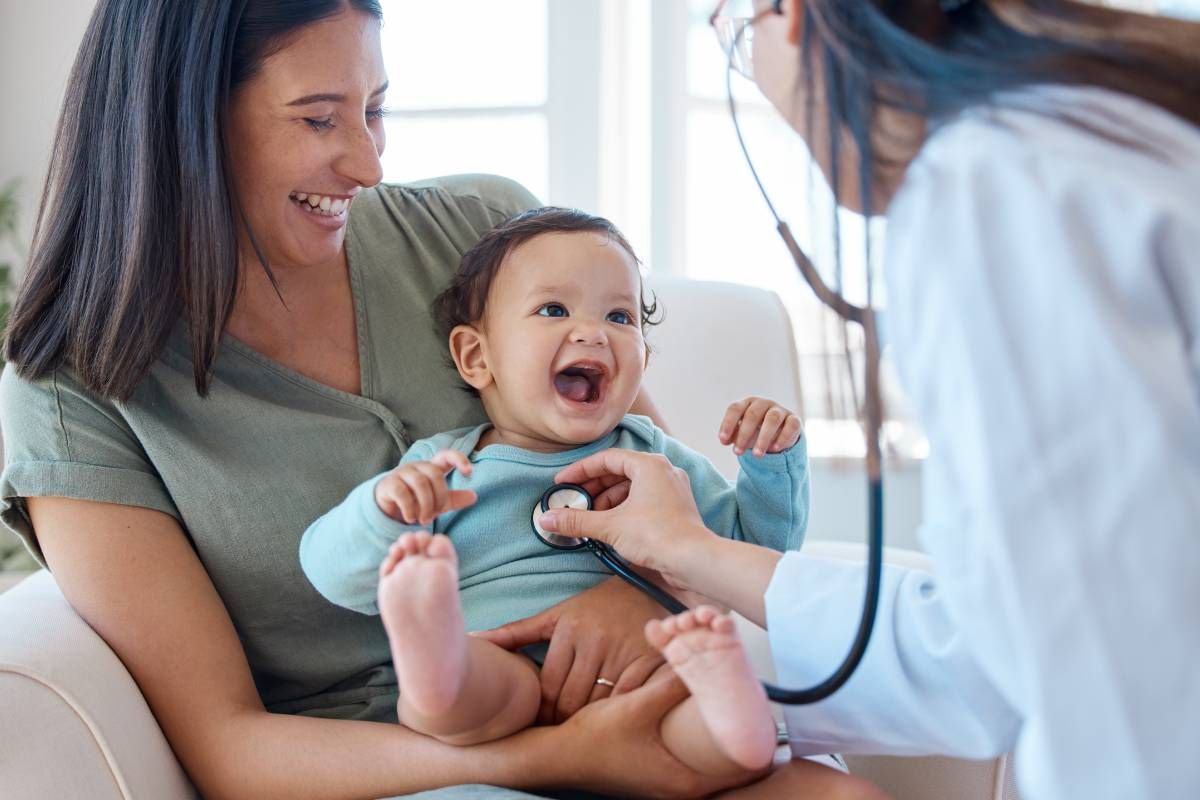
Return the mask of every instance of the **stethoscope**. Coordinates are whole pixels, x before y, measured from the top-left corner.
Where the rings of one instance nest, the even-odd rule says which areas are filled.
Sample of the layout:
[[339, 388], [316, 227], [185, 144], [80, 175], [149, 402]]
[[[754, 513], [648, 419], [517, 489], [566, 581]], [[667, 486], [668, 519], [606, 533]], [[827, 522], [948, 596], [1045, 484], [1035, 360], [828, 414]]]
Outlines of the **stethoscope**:
[[[540, 524], [541, 515], [553, 508], [570, 508], [588, 511], [593, 510], [593, 499], [589, 492], [580, 485], [561, 483], [549, 487], [532, 509], [531, 526], [534, 533], [541, 542], [551, 548], [564, 551], [588, 550], [611, 571], [652, 598], [673, 615], [687, 610], [687, 606], [640, 575], [607, 544], [593, 539], [570, 537], [544, 530]], [[838, 688], [853, 672], [865, 649], [875, 611], [875, 603], [869, 595], [868, 602], [869, 615], [864, 612], [865, 637], [861, 627], [859, 633], [860, 645], [857, 639], [850, 655], [831, 677], [817, 686], [804, 690], [787, 690], [763, 681], [763, 686], [769, 699], [775, 702], [791, 705], [811, 703], [826, 697]], [[877, 597], [879, 583], [875, 579], [870, 587]], [[881, 526], [875, 524], [873, 516], [873, 534], [881, 534]], [[872, 514], [877, 513], [877, 508], [873, 505]]]
[[[764, 689], [772, 701], [788, 705], [811, 704], [827, 698], [844, 685], [861, 662], [870, 638], [877, 611], [882, 569], [883, 537], [881, 456], [879, 439], [883, 411], [879, 400], [879, 348], [875, 314], [871, 301], [871, 280], [867, 281], [868, 295], [866, 306], [859, 306], [851, 303], [824, 282], [817, 269], [799, 246], [786, 223], [780, 217], [765, 190], [748, 152], [738, 120], [731, 80], [736, 51], [749, 26], [766, 14], [779, 12], [779, 3], [775, 3], [737, 31], [728, 51], [727, 91], [729, 107], [737, 138], [755, 182], [776, 222], [777, 229], [802, 276], [820, 301], [844, 321], [861, 325], [864, 331], [866, 363], [865, 423], [866, 427], [868, 494], [868, 562], [864, 604], [855, 639], [843, 661], [828, 678], [809, 688], [797, 690], [784, 689], [764, 682]], [[607, 545], [592, 540], [567, 537], [543, 531], [537, 522], [541, 514], [555, 506], [592, 510], [592, 497], [581, 486], [559, 483], [548, 489], [533, 509], [533, 530], [540, 540], [550, 547], [561, 550], [589, 550], [616, 574], [644, 592], [673, 613], [680, 613], [686, 606], [639, 575]]]

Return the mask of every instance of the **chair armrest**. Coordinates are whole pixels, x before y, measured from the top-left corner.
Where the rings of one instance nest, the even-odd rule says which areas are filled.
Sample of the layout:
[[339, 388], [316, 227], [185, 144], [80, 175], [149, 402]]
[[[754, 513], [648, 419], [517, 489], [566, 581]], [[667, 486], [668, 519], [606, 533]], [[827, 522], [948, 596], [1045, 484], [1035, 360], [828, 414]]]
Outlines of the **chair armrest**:
[[0, 743], [0, 760], [4, 765], [4, 795], [15, 797], [147, 798], [182, 799], [197, 796], [131, 676], [105, 642], [73, 611], [50, 574], [42, 570], [0, 595]]

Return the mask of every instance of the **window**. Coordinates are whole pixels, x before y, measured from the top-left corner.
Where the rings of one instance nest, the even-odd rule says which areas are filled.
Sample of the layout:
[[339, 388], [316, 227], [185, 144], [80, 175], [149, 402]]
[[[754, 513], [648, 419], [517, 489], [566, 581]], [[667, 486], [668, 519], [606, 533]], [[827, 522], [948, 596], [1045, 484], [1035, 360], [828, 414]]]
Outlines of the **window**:
[[[778, 291], [792, 315], [800, 358], [810, 449], [820, 454], [856, 454], [864, 450], [846, 370], [847, 353], [860, 353], [859, 341], [842, 342], [840, 326], [818, 305], [792, 263], [738, 148], [727, 107], [724, 58], [706, 21], [714, 0], [462, 0], [452, 3], [385, 0], [384, 49], [391, 84], [385, 174], [387, 180], [409, 180], [459, 172], [492, 172], [515, 178], [548, 203], [581, 207], [611, 218], [623, 230], [650, 270], [757, 285]], [[780, 214], [830, 283], [836, 285], [832, 201], [800, 141], [748, 81], [732, 77], [746, 143]], [[840, 211], [842, 290], [858, 303], [864, 299], [867, 270], [865, 221], [856, 215]], [[921, 456], [927, 447], [885, 362], [884, 396], [891, 421], [885, 428], [890, 445], [901, 454]], [[1200, 0], [1097, 0], [1140, 10], [1200, 17]], [[872, 223], [873, 255], [882, 253], [882, 221]], [[878, 290], [877, 306], [887, 301]]]
[[487, 0], [460, 0], [454, 3], [430, 3], [411, 0], [385, 0], [382, 42], [390, 85], [386, 126], [388, 144], [382, 161], [386, 181], [405, 181], [463, 172], [497, 173], [516, 179], [540, 197], [547, 197], [548, 92], [547, 87], [547, 0], [509, 0], [502, 4]]

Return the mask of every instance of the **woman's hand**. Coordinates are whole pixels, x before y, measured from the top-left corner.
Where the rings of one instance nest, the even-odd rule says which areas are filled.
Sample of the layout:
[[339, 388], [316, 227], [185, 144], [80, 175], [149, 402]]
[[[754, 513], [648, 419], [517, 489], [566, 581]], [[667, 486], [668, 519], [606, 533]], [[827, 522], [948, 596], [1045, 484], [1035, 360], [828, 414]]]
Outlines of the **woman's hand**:
[[642, 688], [589, 705], [558, 728], [540, 728], [531, 730], [560, 738], [556, 748], [563, 758], [562, 769], [568, 786], [609, 795], [647, 797], [699, 797], [756, 780], [768, 770], [719, 779], [694, 772], [677, 760], [665, 747], [660, 732], [664, 717], [689, 695], [679, 678], [670, 674], [655, 678]]
[[[555, 724], [569, 718], [587, 704], [614, 694], [622, 694], [642, 686], [653, 672], [664, 663], [662, 655], [645, 641], [643, 630], [647, 620], [664, 617], [668, 613], [635, 588], [615, 577], [533, 616], [490, 631], [474, 634], [509, 650], [544, 641], [550, 644], [541, 672], [542, 702], [538, 720], [544, 724]], [[611, 687], [597, 682], [601, 678], [616, 685]]]
[[735, 454], [740, 455], [753, 446], [754, 456], [760, 457], [768, 453], [779, 453], [788, 450], [798, 442], [802, 431], [802, 423], [797, 415], [769, 399], [751, 396], [731, 404], [728, 408], [720, 426], [718, 437], [722, 444], [733, 446]]
[[701, 547], [716, 538], [703, 524], [685, 471], [676, 467], [661, 455], [611, 449], [593, 455], [565, 468], [556, 475], [555, 481], [580, 484], [591, 489], [601, 488], [606, 501], [595, 506], [604, 510], [582, 511], [570, 509], [550, 509], [538, 520], [545, 530], [572, 537], [591, 538], [610, 544], [628, 561], [658, 571], [672, 584], [681, 585], [673, 558], [685, 549]]

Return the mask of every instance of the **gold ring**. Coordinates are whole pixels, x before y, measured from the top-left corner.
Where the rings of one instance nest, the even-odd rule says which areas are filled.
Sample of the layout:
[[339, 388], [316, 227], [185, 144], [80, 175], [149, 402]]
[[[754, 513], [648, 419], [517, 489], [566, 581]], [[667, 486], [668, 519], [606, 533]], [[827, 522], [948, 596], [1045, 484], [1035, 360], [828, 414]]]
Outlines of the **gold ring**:
[[596, 679], [595, 684], [598, 685], [606, 686], [611, 688], [615, 688], [615, 683], [612, 681], [602, 677]]

